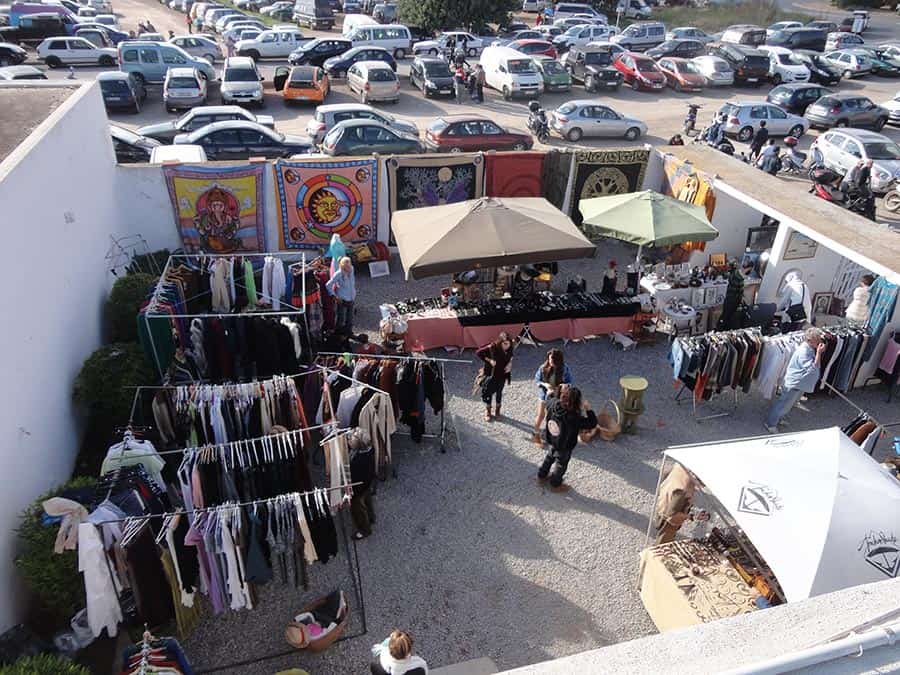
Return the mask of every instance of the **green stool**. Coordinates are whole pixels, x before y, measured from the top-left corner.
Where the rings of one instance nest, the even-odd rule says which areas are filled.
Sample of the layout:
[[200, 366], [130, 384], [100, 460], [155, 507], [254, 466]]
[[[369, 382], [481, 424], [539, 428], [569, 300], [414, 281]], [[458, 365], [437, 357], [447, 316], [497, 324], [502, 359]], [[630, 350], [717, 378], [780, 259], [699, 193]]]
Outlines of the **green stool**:
[[623, 396], [620, 404], [622, 416], [622, 433], [635, 433], [637, 422], [638, 417], [644, 412], [644, 406], [642, 401], [643, 393], [648, 387], [649, 383], [645, 378], [636, 376], [624, 376], [618, 381], [623, 390]]

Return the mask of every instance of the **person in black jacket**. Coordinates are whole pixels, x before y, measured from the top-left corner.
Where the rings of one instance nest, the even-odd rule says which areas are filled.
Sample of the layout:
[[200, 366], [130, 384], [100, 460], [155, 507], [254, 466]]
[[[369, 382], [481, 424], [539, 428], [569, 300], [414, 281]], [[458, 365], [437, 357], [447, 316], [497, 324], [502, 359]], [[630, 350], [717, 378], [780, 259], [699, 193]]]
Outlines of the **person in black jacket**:
[[759, 129], [754, 134], [750, 144], [750, 156], [751, 160], [755, 160], [760, 153], [763, 147], [766, 143], [769, 137], [769, 133], [765, 121], [761, 121]]
[[544, 437], [549, 446], [547, 453], [538, 471], [538, 479], [542, 481], [547, 480], [554, 491], [563, 491], [563, 478], [580, 432], [592, 429], [597, 426], [597, 415], [591, 410], [587, 400], [582, 398], [581, 391], [575, 386], [564, 384], [560, 388], [558, 396], [552, 392], [548, 394], [546, 401], [547, 410]]

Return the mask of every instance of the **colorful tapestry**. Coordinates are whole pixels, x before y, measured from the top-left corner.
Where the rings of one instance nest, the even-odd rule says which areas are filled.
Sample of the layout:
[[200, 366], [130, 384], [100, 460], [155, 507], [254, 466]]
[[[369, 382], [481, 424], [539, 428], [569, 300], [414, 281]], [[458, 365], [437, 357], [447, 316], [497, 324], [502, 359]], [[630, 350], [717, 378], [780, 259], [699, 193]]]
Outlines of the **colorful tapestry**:
[[[401, 210], [458, 202], [477, 198], [483, 195], [484, 158], [481, 153], [466, 154], [404, 156], [391, 156], [386, 161], [390, 195], [390, 213]], [[391, 231], [390, 244], [396, 245]]]
[[333, 234], [338, 234], [345, 243], [371, 242], [377, 238], [378, 164], [374, 158], [342, 161], [296, 161], [278, 160], [274, 167], [278, 199], [281, 249], [301, 249], [327, 247]]
[[191, 252], [227, 253], [240, 251], [261, 252], [266, 250], [265, 235], [264, 202], [262, 191], [264, 165], [235, 167], [189, 166], [163, 166], [163, 171], [174, 212], [176, 222], [185, 250]]
[[572, 158], [572, 152], [556, 150], [549, 150], [544, 159], [542, 173], [542, 196], [561, 210], [564, 204], [567, 186], [569, 181]]
[[704, 172], [696, 170], [693, 165], [670, 154], [665, 154], [663, 160], [663, 177], [660, 192], [691, 204], [704, 206], [708, 220], [712, 220], [716, 204], [716, 197], [713, 185], [714, 177]]
[[542, 197], [542, 173], [544, 160], [546, 153], [538, 151], [521, 152], [489, 153], [485, 155], [485, 195], [492, 197]]
[[580, 200], [601, 196], [633, 192], [641, 189], [650, 151], [646, 149], [617, 149], [619, 150], [576, 151], [575, 158], [574, 179], [569, 207], [569, 214], [577, 225], [581, 225], [582, 217], [580, 211], [577, 207]]

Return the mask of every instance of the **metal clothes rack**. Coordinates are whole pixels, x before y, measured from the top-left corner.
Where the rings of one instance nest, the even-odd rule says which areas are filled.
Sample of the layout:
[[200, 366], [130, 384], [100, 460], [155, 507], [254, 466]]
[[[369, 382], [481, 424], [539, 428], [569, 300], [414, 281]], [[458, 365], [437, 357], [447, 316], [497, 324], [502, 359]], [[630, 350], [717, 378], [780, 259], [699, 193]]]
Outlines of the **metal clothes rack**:
[[[883, 430], [891, 428], [900, 427], [900, 422], [894, 422], [886, 424], [881, 423], [868, 411], [860, 407], [844, 394], [827, 382], [822, 383], [846, 403], [855, 409], [859, 413], [865, 415], [871, 422], [875, 423], [877, 428], [881, 428]], [[872, 452], [874, 452], [874, 448], [873, 446]]]

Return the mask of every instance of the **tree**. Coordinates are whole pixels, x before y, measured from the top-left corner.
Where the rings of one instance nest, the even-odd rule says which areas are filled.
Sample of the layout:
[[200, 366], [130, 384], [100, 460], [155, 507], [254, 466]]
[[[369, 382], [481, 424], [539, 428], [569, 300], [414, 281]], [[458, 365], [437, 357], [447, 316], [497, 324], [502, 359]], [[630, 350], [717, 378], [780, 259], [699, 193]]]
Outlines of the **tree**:
[[510, 14], [520, 7], [518, 0], [399, 0], [398, 9], [400, 20], [404, 23], [420, 27], [428, 31], [447, 30], [459, 28], [475, 31], [490, 23], [501, 25], [508, 23]]

